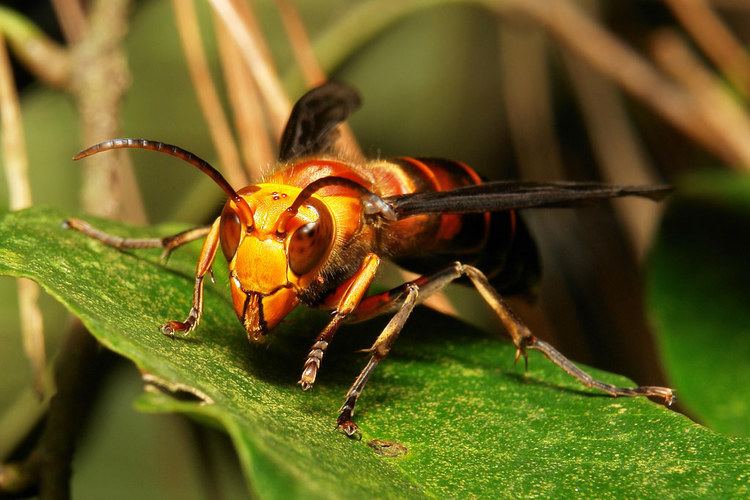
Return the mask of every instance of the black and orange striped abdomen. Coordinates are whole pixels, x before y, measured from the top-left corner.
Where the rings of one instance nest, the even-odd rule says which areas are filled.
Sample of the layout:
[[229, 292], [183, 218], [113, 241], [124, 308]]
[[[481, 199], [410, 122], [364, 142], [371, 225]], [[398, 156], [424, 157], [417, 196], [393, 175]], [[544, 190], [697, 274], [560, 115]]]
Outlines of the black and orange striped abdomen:
[[[526, 292], [538, 280], [539, 268], [537, 251], [525, 225], [515, 211], [492, 213], [468, 214], [423, 214], [386, 224], [379, 233], [378, 250], [405, 268], [421, 274], [433, 272], [456, 261], [475, 265], [484, 271], [499, 290], [507, 293]], [[464, 164], [448, 160], [406, 157], [384, 162], [374, 162], [370, 167], [375, 177], [379, 194], [384, 197], [401, 194], [429, 191], [445, 191], [482, 182], [480, 176], [472, 169]]]

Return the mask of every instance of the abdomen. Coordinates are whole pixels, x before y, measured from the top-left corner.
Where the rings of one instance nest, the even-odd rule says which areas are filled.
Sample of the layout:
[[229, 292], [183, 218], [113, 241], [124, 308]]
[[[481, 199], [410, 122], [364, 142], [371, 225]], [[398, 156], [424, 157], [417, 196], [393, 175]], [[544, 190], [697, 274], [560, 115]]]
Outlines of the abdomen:
[[[536, 282], [539, 272], [537, 251], [525, 225], [515, 211], [471, 214], [423, 214], [386, 224], [379, 233], [378, 250], [406, 269], [422, 274], [428, 274], [457, 261], [474, 265], [484, 271], [498, 289], [506, 293], [526, 292]], [[481, 184], [481, 179], [477, 173], [462, 163], [438, 159], [412, 158], [407, 157], [383, 162], [374, 162], [371, 166], [381, 197], [427, 191], [448, 191], [463, 186]]]

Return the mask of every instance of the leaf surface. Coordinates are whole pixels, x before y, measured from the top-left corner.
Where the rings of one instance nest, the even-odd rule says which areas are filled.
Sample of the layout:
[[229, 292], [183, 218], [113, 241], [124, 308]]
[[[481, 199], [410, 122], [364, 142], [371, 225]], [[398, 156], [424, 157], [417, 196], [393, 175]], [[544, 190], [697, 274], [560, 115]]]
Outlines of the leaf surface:
[[[533, 352], [527, 374], [512, 365], [513, 347], [461, 323], [426, 311], [419, 311], [409, 323], [389, 359], [379, 367], [361, 399], [357, 418], [364, 435], [362, 441], [349, 440], [333, 429], [344, 392], [366, 360], [352, 351], [368, 346], [383, 321], [347, 327], [332, 345], [315, 389], [303, 393], [296, 384], [308, 346], [327, 316], [302, 309], [282, 324], [263, 345], [250, 345], [228, 302], [224, 282], [207, 290], [204, 317], [198, 330], [187, 340], [170, 340], [157, 330], [166, 319], [182, 319], [189, 307], [195, 246], [175, 254], [167, 267], [160, 265], [157, 251], [120, 252], [59, 227], [64, 215], [39, 208], [6, 215], [0, 219], [0, 273], [33, 278], [84, 322], [105, 346], [132, 360], [140, 370], [166, 381], [195, 389], [212, 401], [205, 403], [149, 392], [138, 401], [142, 410], [183, 412], [227, 430], [236, 447], [251, 491], [264, 498], [457, 497], [577, 496], [592, 497], [709, 495], [714, 496], [747, 496], [750, 486], [750, 444], [746, 440], [721, 436], [659, 405], [643, 399], [615, 399], [586, 390]], [[166, 234], [164, 229], [137, 230], [103, 221], [93, 221], [103, 229], [126, 235]], [[395, 458], [381, 453], [391, 442], [406, 448], [406, 453]], [[616, 384], [631, 384], [625, 378], [592, 370], [595, 374]]]

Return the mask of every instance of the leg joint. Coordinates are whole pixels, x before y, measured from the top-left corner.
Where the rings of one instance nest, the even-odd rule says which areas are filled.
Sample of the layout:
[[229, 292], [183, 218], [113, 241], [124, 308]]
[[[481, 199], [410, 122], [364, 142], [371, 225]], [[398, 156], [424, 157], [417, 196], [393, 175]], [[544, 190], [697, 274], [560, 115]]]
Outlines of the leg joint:
[[414, 282], [410, 282], [405, 285], [406, 298], [405, 296], [404, 299], [409, 298], [407, 297], [411, 295], [418, 296], [420, 291], [420, 287]]
[[466, 276], [471, 277], [479, 277], [484, 280], [487, 280], [486, 275], [482, 271], [475, 267], [471, 265], [467, 265], [458, 263], [460, 264], [461, 273]]
[[487, 279], [484, 273], [476, 267], [472, 265], [466, 264], [459, 261], [453, 261], [452, 267], [457, 275], [457, 277], [463, 276], [472, 277], [479, 277], [485, 280]]

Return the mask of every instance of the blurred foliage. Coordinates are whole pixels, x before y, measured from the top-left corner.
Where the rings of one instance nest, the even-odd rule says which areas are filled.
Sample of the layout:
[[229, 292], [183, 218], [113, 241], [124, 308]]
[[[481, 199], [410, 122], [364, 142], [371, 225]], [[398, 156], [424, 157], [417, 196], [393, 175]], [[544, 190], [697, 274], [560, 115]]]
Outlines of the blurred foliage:
[[154, 416], [134, 411], [133, 402], [143, 391], [143, 382], [135, 375], [131, 362], [115, 362], [100, 389], [101, 397], [81, 442], [71, 490], [74, 498], [143, 499], [179, 498], [184, 499], [219, 498], [243, 498], [246, 490], [237, 459], [228, 438], [217, 431], [172, 415]]
[[713, 171], [695, 174], [683, 180], [680, 192], [665, 215], [660, 234], [649, 263], [649, 301], [667, 371], [676, 388], [680, 403], [701, 422], [718, 431], [740, 436], [750, 436], [750, 289], [750, 265], [747, 261], [750, 247], [750, 176]]

